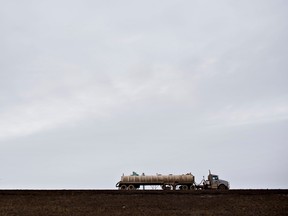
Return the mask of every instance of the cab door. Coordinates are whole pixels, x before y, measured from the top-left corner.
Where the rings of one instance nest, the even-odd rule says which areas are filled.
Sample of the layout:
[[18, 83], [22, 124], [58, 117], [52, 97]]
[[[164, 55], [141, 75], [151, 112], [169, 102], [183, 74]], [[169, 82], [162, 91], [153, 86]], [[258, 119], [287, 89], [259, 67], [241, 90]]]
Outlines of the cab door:
[[213, 189], [217, 189], [219, 184], [219, 179], [217, 175], [212, 175], [211, 178], [211, 188]]

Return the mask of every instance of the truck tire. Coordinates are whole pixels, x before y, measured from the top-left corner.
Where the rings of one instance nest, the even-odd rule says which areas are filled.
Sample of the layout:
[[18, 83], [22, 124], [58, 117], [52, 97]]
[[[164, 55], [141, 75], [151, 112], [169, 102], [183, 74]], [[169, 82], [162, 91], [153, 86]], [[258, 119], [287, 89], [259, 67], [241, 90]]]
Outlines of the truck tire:
[[226, 190], [226, 186], [222, 184], [218, 186], [218, 189], [221, 190]]
[[172, 186], [164, 184], [163, 186], [162, 184], [162, 189], [165, 190], [171, 190], [172, 188]]
[[182, 190], [188, 190], [189, 189], [187, 185], [182, 185]]
[[122, 190], [126, 190], [127, 188], [127, 186], [125, 185], [121, 185], [119, 189]]
[[195, 190], [196, 189], [194, 185], [191, 185], [190, 188], [190, 190]]
[[128, 188], [128, 190], [135, 190], [135, 186], [133, 185], [129, 185]]

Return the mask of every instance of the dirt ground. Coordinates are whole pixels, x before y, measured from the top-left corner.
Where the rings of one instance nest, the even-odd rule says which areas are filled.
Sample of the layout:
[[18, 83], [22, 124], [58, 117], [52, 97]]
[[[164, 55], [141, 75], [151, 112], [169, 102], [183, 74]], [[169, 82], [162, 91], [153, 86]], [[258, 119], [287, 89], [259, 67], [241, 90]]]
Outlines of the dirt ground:
[[218, 191], [157, 191], [155, 190], [145, 191], [91, 190], [0, 190], [0, 216], [6, 216], [17, 215], [42, 216], [75, 216], [84, 215], [86, 216], [99, 215], [103, 216], [108, 215], [114, 216], [121, 215], [141, 215], [158, 216], [163, 215], [168, 216], [191, 215], [195, 216], [199, 215], [268, 215], [288, 215], [288, 190], [240, 190]]

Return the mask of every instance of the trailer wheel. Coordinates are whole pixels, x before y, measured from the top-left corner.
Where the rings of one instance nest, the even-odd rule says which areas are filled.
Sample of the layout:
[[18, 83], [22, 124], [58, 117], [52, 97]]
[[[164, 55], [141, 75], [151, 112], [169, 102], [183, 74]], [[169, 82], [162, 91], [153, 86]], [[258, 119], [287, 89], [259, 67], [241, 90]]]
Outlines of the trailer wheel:
[[133, 185], [129, 185], [128, 188], [128, 190], [135, 190], [135, 186]]
[[188, 186], [187, 185], [183, 185], [181, 186], [182, 188], [180, 189], [184, 190], [188, 190]]
[[125, 185], [121, 185], [120, 188], [120, 190], [126, 190], [127, 188], [127, 186]]
[[162, 185], [162, 189], [165, 190], [171, 190], [171, 186], [169, 185], [164, 185], [166, 184]]

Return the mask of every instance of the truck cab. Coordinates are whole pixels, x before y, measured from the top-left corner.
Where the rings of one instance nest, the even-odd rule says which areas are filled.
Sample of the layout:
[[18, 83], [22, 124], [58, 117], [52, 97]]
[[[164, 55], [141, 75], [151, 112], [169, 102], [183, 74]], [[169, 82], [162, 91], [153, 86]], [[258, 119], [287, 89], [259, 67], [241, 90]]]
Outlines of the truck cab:
[[208, 180], [205, 181], [205, 185], [207, 189], [218, 189], [222, 190], [229, 189], [229, 182], [224, 180], [219, 179], [218, 175], [213, 174], [212, 175], [209, 171]]

